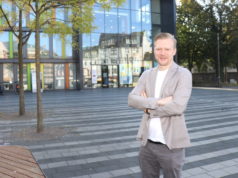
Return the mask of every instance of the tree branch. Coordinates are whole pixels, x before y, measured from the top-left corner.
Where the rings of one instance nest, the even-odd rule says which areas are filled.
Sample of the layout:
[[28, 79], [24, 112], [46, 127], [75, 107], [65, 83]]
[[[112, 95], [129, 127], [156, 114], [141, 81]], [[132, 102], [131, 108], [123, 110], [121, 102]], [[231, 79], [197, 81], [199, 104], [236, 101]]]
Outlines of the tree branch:
[[5, 12], [3, 11], [2, 6], [3, 5], [0, 5], [0, 9], [4, 17], [4, 18], [6, 21], [8, 25], [8, 26], [16, 37], [18, 37], [18, 36], [15, 31], [14, 28], [15, 24], [14, 26], [11, 25], [9, 20]]
[[27, 35], [23, 36], [23, 45], [25, 45], [29, 38], [32, 33], [32, 30], [30, 30]]

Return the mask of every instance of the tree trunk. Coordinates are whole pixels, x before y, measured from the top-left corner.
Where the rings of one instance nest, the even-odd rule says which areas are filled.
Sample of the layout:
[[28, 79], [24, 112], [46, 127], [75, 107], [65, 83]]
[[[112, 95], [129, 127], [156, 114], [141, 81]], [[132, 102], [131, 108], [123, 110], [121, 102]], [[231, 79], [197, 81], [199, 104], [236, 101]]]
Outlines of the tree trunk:
[[42, 132], [43, 130], [43, 118], [42, 103], [41, 88], [40, 71], [40, 45], [39, 41], [40, 31], [40, 17], [38, 3], [39, 3], [38, 0], [35, 1], [36, 13], [36, 19], [35, 44], [35, 57], [36, 73], [37, 91], [37, 133]]
[[[25, 114], [25, 106], [24, 93], [23, 76], [23, 52], [22, 54], [23, 46], [23, 42], [22, 22], [22, 10], [19, 10], [19, 35], [18, 52], [18, 56], [19, 64], [18, 62], [19, 70], [19, 114], [20, 116]], [[18, 88], [14, 88], [16, 89], [16, 92], [18, 92]], [[16, 86], [14, 87], [17, 87], [17, 83]]]

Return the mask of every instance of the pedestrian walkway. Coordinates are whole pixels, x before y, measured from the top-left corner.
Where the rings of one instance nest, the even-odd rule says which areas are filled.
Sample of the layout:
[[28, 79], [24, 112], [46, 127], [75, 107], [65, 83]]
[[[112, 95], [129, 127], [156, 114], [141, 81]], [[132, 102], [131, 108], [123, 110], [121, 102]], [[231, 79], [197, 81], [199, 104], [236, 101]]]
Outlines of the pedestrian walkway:
[[[23, 145], [29, 148], [47, 177], [52, 178], [141, 178], [137, 157], [139, 149], [139, 142], [135, 138], [142, 113], [143, 112], [127, 107], [127, 95], [131, 89], [127, 88], [119, 89], [98, 89], [75, 91], [65, 91], [43, 92], [43, 101], [44, 111], [46, 114], [44, 123], [47, 128], [61, 128], [67, 130], [67, 134], [59, 138], [28, 141], [7, 137], [10, 133], [27, 128], [31, 128], [36, 125], [36, 120], [6, 121], [0, 120], [0, 143], [4, 144], [19, 145]], [[186, 113], [186, 120], [192, 142], [192, 146], [186, 150], [186, 162], [183, 173], [184, 178], [238, 178], [238, 90], [193, 89], [192, 95]], [[0, 112], [16, 112], [18, 109], [18, 96], [7, 94], [0, 97]], [[34, 111], [36, 107], [35, 103], [35, 94], [30, 93], [26, 93], [26, 107], [28, 111]]]

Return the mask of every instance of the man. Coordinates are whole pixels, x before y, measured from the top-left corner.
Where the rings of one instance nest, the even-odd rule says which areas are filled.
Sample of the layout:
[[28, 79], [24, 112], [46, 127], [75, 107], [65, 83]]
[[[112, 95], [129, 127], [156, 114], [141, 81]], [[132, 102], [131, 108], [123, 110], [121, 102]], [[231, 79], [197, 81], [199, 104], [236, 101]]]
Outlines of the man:
[[186, 69], [177, 65], [173, 60], [176, 53], [176, 40], [173, 35], [166, 33], [161, 33], [154, 37], [154, 54], [158, 64], [158, 66], [144, 72], [140, 78], [137, 85], [128, 96], [128, 105], [138, 109], [144, 110], [144, 114], [140, 126], [137, 137], [141, 141], [142, 145], [139, 154], [139, 161], [143, 178], [160, 178], [160, 171], [163, 170], [164, 178], [181, 178], [181, 173], [184, 162], [185, 156], [184, 148], [190, 146], [190, 141], [185, 122], [184, 116], [184, 112], [191, 94], [192, 86], [192, 77], [190, 72]]

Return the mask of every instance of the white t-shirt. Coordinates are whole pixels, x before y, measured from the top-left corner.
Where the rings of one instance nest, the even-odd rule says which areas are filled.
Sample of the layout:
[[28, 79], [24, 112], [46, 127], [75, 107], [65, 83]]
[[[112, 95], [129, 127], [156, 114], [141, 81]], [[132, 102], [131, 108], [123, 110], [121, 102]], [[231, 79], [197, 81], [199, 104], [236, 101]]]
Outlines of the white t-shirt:
[[[160, 118], [152, 118], [149, 123], [149, 132], [148, 139], [149, 139], [156, 142], [160, 142], [164, 144], [166, 144], [164, 136], [162, 130]], [[159, 98], [163, 82], [167, 73], [168, 69], [162, 71], [158, 70], [156, 79], [155, 90], [155, 98]]]

